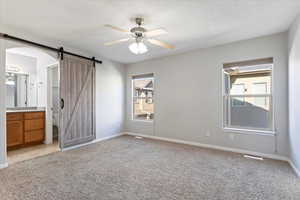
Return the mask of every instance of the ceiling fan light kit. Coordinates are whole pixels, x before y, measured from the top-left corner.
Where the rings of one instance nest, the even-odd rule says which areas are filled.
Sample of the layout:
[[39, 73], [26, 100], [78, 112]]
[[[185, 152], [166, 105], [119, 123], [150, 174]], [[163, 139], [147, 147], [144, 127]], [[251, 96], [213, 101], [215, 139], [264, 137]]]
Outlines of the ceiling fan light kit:
[[147, 52], [148, 50], [147, 46], [143, 43], [141, 42], [135, 42], [129, 45], [129, 49], [132, 53], [137, 54], [143, 54]]
[[104, 45], [108, 46], [128, 41], [134, 39], [135, 42], [129, 45], [129, 49], [132, 53], [137, 54], [142, 54], [147, 52], [148, 50], [147, 46], [143, 43], [146, 41], [154, 45], [169, 49], [174, 49], [175, 47], [174, 46], [158, 40], [151, 38], [153, 37], [165, 34], [167, 34], [166, 30], [161, 28], [148, 31], [148, 30], [143, 27], [142, 26], [143, 20], [144, 22], [143, 18], [136, 18], [135, 21], [137, 25], [138, 26], [134, 27], [128, 31], [124, 29], [110, 25], [105, 25], [105, 27], [111, 28], [111, 29], [126, 33], [126, 34], [130, 34], [131, 37], [114, 41], [104, 43]]

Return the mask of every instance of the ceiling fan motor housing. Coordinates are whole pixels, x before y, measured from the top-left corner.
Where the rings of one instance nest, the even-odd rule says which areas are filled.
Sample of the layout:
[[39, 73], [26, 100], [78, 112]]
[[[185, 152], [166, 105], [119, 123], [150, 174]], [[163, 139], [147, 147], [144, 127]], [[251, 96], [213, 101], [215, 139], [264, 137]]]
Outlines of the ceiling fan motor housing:
[[138, 18], [135, 18], [136, 24], [139, 26], [141, 26], [144, 21], [144, 19], [140, 17], [136, 17]]
[[143, 33], [147, 31], [145, 28], [138, 26], [140, 27], [135, 27], [130, 30], [132, 33]]
[[130, 30], [130, 32], [134, 34], [136, 38], [137, 37], [143, 37], [145, 32], [148, 31], [144, 28], [139, 26], [140, 27], [135, 27]]
[[142, 24], [144, 20], [142, 19], [144, 18], [135, 18], [136, 24], [139, 25], [135, 27], [130, 30], [131, 34], [132, 32], [136, 38], [142, 38], [144, 37], [144, 33], [148, 31], [145, 28], [141, 27]]

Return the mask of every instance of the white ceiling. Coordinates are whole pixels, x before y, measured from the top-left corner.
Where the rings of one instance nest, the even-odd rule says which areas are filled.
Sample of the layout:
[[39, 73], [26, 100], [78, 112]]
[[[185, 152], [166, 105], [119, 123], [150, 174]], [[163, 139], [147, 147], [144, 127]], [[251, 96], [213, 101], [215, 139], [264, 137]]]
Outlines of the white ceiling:
[[14, 48], [11, 48], [6, 50], [7, 53], [10, 53], [22, 55], [24, 56], [36, 58], [36, 59], [44, 64], [44, 66], [48, 66], [54, 64], [58, 62], [57, 59], [54, 58], [43, 51], [42, 51], [39, 49], [28, 47], [18, 47]]
[[[122, 63], [130, 63], [144, 60], [206, 47], [218, 45], [240, 40], [286, 31], [292, 22], [300, 11], [300, 0], [294, 0], [75, 0], [5, 0], [1, 0], [2, 4], [2, 20], [6, 26], [30, 33], [45, 38], [61, 42], [67, 45], [94, 53]], [[148, 44], [150, 51], [143, 55], [134, 55], [128, 49], [129, 42], [109, 47], [103, 46], [104, 42], [123, 38], [127, 35], [103, 27], [104, 24], [110, 24], [127, 29], [133, 28], [134, 24], [130, 19], [139, 16], [145, 17], [145, 28], [151, 29], [163, 27], [170, 33], [156, 38], [176, 46], [175, 50], [164, 49]]]

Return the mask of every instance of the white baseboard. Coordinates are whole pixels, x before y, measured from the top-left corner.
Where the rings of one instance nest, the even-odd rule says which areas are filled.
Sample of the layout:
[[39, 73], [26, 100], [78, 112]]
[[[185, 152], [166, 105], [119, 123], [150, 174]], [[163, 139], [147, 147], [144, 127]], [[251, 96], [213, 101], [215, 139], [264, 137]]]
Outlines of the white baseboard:
[[288, 160], [288, 162], [298, 177], [300, 178], [300, 173], [299, 169], [295, 166], [292, 160]]
[[152, 139], [160, 140], [164, 141], [177, 143], [184, 144], [201, 147], [206, 148], [214, 149], [224, 151], [232, 152], [242, 154], [252, 155], [261, 157], [266, 158], [283, 161], [288, 162], [294, 171], [296, 175], [300, 178], [300, 171], [289, 158], [284, 156], [272, 154], [268, 154], [251, 151], [234, 148], [225, 147], [214, 145], [206, 144], [195, 142], [191, 142], [182, 140], [172, 139], [161, 137], [146, 135], [136, 133], [128, 132], [123, 133], [126, 135], [137, 136], [139, 136]]
[[177, 143], [184, 144], [201, 147], [206, 148], [214, 149], [224, 151], [232, 152], [241, 154], [245, 154], [257, 156], [261, 157], [266, 158], [277, 160], [286, 161], [288, 162], [289, 160], [288, 158], [280, 155], [270, 154], [261, 153], [247, 150], [242, 150], [242, 149], [226, 147], [215, 145], [201, 143], [195, 142], [183, 141], [185, 140], [171, 139], [162, 137], [146, 135], [135, 133], [130, 132], [126, 132], [125, 134], [135, 136], [139, 136], [147, 138], [165, 141]]
[[74, 149], [89, 145], [95, 143], [111, 139], [117, 137], [124, 135], [123, 133], [119, 133], [119, 134], [109, 136], [101, 138], [96, 139], [90, 142], [83, 144], [77, 145], [70, 147], [65, 148], [61, 150], [63, 152]]
[[8, 167], [8, 163], [3, 163], [5, 164], [0, 164], [0, 169], [2, 169]]
[[95, 143], [107, 140], [122, 136], [123, 134], [124, 136], [124, 133], [120, 133], [118, 134], [109, 136], [101, 138], [95, 139], [97, 140], [92, 141], [92, 143]]
[[172, 139], [161, 137], [146, 135], [135, 133], [129, 132], [125, 132], [124, 135], [139, 136], [152, 139], [160, 140], [164, 141], [177, 143], [184, 144], [201, 147], [206, 148], [214, 149], [224, 151], [232, 152], [242, 154], [252, 155], [261, 157], [266, 158], [283, 161], [288, 162], [291, 167], [297, 176], [300, 178], [300, 171], [294, 164], [290, 159], [284, 156], [272, 154], [267, 154], [251, 151], [234, 148], [225, 147], [214, 145], [206, 144], [195, 142], [191, 142], [182, 140]]

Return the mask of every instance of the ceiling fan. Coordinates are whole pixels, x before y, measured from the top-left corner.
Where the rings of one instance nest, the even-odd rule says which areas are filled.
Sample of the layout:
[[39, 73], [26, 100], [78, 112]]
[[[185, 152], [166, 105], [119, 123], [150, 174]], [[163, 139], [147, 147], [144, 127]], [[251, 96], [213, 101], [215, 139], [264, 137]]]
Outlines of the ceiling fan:
[[164, 29], [160, 28], [148, 31], [148, 30], [143, 27], [142, 26], [144, 19], [142, 18], [135, 18], [135, 22], [138, 25], [129, 30], [130, 31], [121, 28], [106, 24], [105, 27], [106, 27], [122, 32], [129, 34], [129, 37], [127, 38], [122, 39], [114, 41], [104, 43], [105, 46], [108, 46], [125, 42], [132, 40], [134, 41], [133, 43], [129, 45], [129, 49], [132, 53], [137, 54], [142, 54], [147, 52], [148, 50], [147, 46], [143, 43], [146, 41], [154, 45], [169, 49], [173, 49], [176, 48], [172, 45], [152, 38], [153, 37], [165, 34], [168, 32]]

